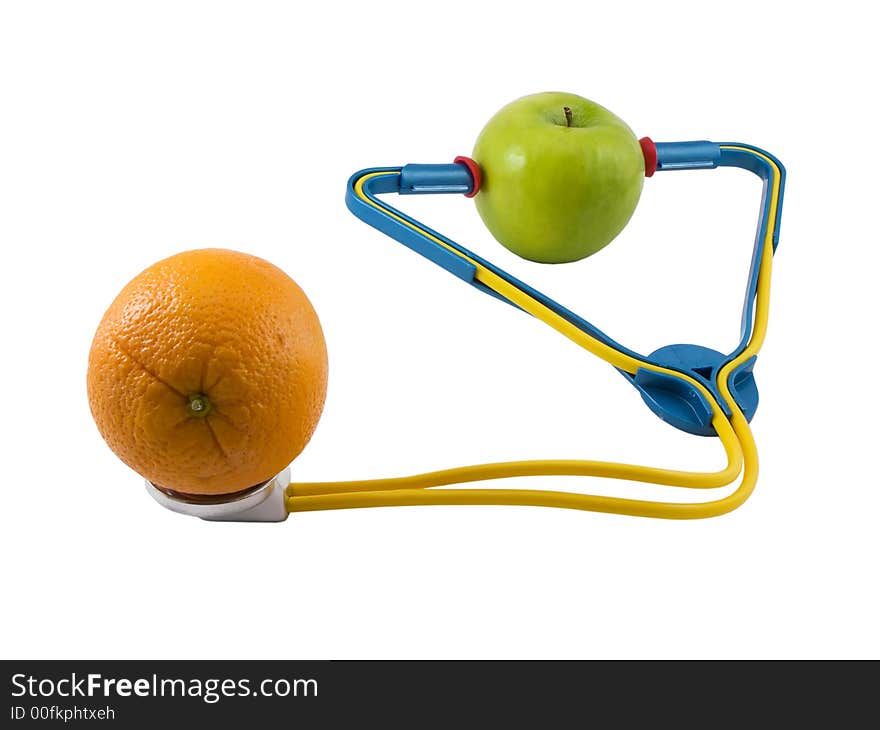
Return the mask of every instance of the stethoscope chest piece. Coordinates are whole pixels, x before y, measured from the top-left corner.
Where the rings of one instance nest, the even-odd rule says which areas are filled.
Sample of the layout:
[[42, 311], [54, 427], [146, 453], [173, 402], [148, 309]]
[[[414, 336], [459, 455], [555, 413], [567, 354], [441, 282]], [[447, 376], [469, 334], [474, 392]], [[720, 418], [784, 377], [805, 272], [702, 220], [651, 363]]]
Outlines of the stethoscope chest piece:
[[223, 522], [281, 522], [287, 519], [289, 512], [286, 502], [288, 485], [290, 484], [290, 467], [264, 483], [238, 493], [227, 495], [191, 495], [160, 488], [148, 481], [145, 482], [147, 493], [160, 504], [169, 510], [208, 521]]

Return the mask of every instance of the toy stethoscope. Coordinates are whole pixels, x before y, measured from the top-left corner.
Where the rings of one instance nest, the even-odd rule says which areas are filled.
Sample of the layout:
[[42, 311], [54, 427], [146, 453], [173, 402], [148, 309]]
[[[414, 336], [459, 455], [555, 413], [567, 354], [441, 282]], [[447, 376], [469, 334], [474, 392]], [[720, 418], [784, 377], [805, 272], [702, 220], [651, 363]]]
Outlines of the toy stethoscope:
[[[699, 345], [669, 345], [645, 357], [621, 345], [587, 321], [501, 269], [379, 199], [382, 194], [477, 194], [481, 171], [474, 161], [460, 156], [454, 163], [366, 169], [355, 173], [347, 183], [346, 205], [358, 218], [483, 291], [530, 314], [619, 370], [637, 388], [648, 407], [666, 422], [688, 433], [720, 437], [728, 464], [717, 472], [693, 472], [589, 460], [535, 460], [476, 465], [395, 478], [337, 482], [289, 483], [289, 469], [255, 491], [228, 503], [200, 498], [181, 503], [148, 484], [152, 496], [171, 509], [212, 520], [281, 521], [291, 512], [385, 506], [438, 505], [515, 505], [555, 507], [656, 518], [689, 519], [722, 515], [742, 505], [752, 493], [758, 476], [758, 456], [749, 423], [757, 408], [758, 394], [752, 370], [766, 334], [772, 263], [778, 241], [785, 176], [784, 166], [768, 152], [746, 144], [699, 141], [656, 144], [646, 137], [639, 141], [645, 154], [647, 177], [656, 171], [711, 169], [730, 166], [747, 170], [763, 179], [761, 209], [741, 320], [741, 340], [729, 355]], [[694, 489], [727, 487], [741, 475], [739, 486], [730, 494], [714, 501], [685, 503], [640, 500], [557, 491], [514, 489], [442, 489], [449, 485], [515, 477], [560, 475], [602, 477]]]

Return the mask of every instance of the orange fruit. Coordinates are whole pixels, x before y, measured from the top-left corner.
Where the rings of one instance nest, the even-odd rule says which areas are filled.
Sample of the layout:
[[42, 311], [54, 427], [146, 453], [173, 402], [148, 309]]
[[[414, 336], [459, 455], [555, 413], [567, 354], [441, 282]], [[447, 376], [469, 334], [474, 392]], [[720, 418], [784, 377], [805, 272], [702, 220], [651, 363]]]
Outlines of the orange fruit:
[[314, 431], [323, 408], [327, 379], [327, 352], [321, 326], [312, 305], [300, 287], [280, 269], [257, 257], [220, 248], [185, 252], [156, 263], [134, 278], [118, 295], [100, 322], [90, 351], [87, 384], [90, 407], [100, 433], [120, 459], [158, 487], [188, 494], [223, 494], [248, 489], [277, 475], [302, 451]]

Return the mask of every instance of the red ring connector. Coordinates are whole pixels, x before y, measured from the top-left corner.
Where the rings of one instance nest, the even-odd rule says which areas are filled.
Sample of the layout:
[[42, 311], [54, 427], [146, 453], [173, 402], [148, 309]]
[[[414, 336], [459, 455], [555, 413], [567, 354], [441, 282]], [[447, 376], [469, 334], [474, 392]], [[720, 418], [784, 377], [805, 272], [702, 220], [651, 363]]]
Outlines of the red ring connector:
[[459, 164], [463, 164], [469, 171], [473, 180], [473, 188], [471, 192], [465, 194], [465, 197], [472, 198], [478, 193], [482, 182], [482, 176], [480, 166], [472, 159], [465, 156], [458, 156], [454, 159], [454, 163]]
[[643, 153], [645, 162], [645, 176], [649, 178], [653, 176], [657, 168], [658, 158], [655, 143], [647, 136], [640, 139], [639, 143]]

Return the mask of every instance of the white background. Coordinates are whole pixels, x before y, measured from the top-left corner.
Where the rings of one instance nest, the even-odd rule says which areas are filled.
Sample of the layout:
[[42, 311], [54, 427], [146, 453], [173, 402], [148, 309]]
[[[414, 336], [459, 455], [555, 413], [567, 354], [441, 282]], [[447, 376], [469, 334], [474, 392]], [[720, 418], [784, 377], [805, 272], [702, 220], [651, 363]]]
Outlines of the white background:
[[[0, 279], [3, 486], [0, 513], [0, 655], [7, 658], [666, 657], [878, 657], [877, 300], [877, 56], [875, 26], [859, 3], [777, 5], [739, 2], [722, 11], [707, 3], [443, 3], [8, 2], [0, 6]], [[85, 393], [86, 354], [101, 314], [124, 283], [155, 260], [192, 247], [225, 246], [261, 255], [288, 271], [309, 294], [324, 324], [331, 360], [329, 400], [314, 440], [294, 465], [294, 479], [315, 480], [397, 475], [482, 461], [551, 457], [615, 459], [681, 468], [714, 469], [723, 461], [719, 443], [682, 434], [656, 419], [620, 375], [537, 322], [465, 285], [356, 220], [342, 204], [348, 174], [366, 166], [445, 161], [469, 152], [482, 125], [501, 106], [522, 94], [565, 89], [595, 99], [656, 140], [699, 139], [752, 142], [779, 155], [789, 172], [769, 336], [756, 370], [763, 401], [753, 424], [762, 459], [758, 491], [740, 511], [715, 520], [679, 523], [535, 508], [452, 507], [378, 509], [304, 514], [279, 525], [216, 525], [164, 512], [105, 445], [91, 421]], [[460, 197], [401, 200], [406, 210], [581, 312], [619, 340], [645, 353], [670, 342], [696, 342], [729, 351], [735, 343], [761, 184], [745, 172], [660, 173], [646, 182], [640, 207], [627, 229], [602, 253], [574, 265], [551, 267], [521, 261], [493, 241], [468, 200]], [[549, 478], [528, 485], [682, 499], [676, 490]]]

